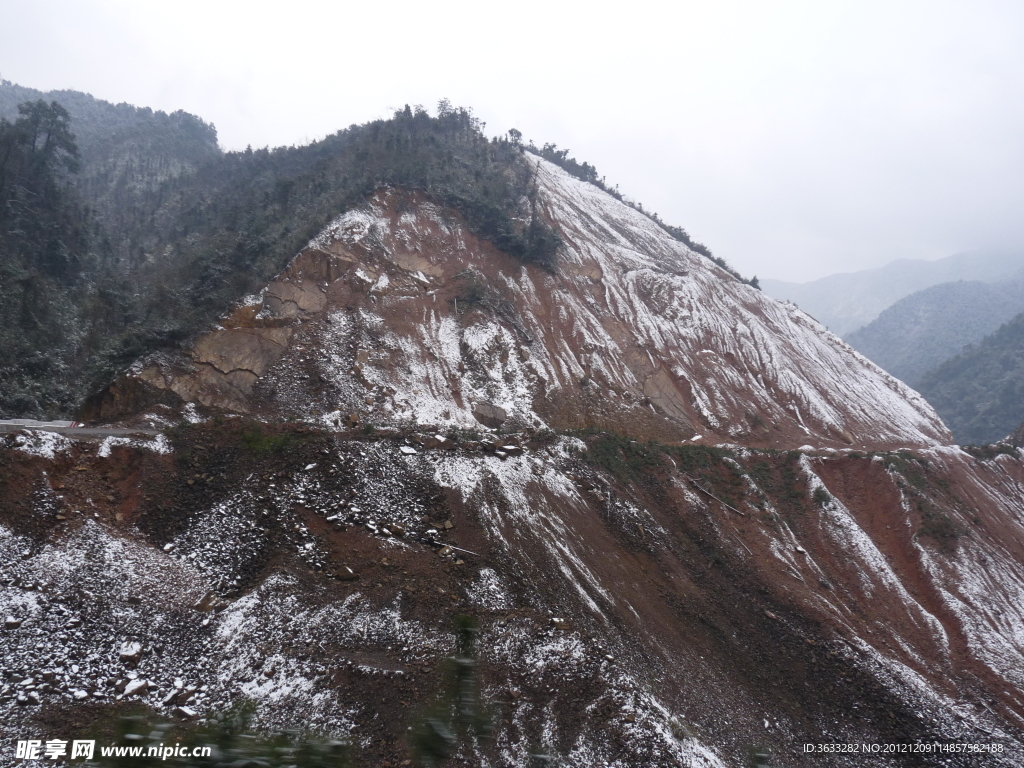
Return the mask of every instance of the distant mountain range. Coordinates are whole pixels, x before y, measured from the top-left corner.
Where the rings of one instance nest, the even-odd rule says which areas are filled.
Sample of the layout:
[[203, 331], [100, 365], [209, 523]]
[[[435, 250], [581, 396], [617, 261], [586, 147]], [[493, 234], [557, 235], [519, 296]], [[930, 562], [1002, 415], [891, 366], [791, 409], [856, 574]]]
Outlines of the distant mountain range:
[[1017, 279], [994, 283], [967, 281], [944, 283], [921, 290], [901, 299], [885, 310], [871, 323], [845, 336], [845, 340], [860, 352], [892, 374], [915, 387], [922, 376], [957, 354], [967, 345], [976, 343], [1024, 310], [1024, 280]]
[[832, 275], [806, 283], [795, 283], [762, 278], [760, 285], [763, 291], [773, 298], [792, 301], [838, 335], [844, 336], [870, 323], [886, 309], [910, 294], [943, 283], [959, 281], [977, 281], [990, 282], [1009, 278], [1024, 268], [1024, 251], [999, 251], [992, 250], [960, 253], [934, 261], [902, 259], [874, 269]]
[[1024, 252], [978, 251], [953, 255], [936, 261], [900, 260], [876, 269], [833, 275], [803, 284], [765, 279], [760, 287], [772, 297], [791, 300], [885, 370], [921, 391], [961, 443], [987, 444], [1004, 438], [1024, 421], [1024, 309]]

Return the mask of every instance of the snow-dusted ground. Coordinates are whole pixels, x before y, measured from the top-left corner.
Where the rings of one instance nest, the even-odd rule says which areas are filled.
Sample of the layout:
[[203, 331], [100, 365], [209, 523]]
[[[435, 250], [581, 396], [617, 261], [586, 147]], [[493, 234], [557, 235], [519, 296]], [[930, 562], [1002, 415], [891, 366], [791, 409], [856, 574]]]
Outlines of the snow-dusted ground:
[[[575, 282], [594, 281], [583, 273], [600, 273], [594, 304], [581, 301], [582, 290], [556, 293], [560, 310], [574, 319], [574, 339], [598, 351], [605, 376], [621, 386], [643, 383], [644, 363], [629, 365], [639, 349], [655, 369], [666, 371], [675, 379], [687, 381], [693, 394], [690, 404], [712, 428], [732, 435], [743, 430], [743, 412], [752, 410], [767, 422], [791, 419], [819, 438], [835, 441], [846, 431], [859, 443], [929, 444], [949, 441], [949, 434], [925, 399], [869, 361], [793, 305], [778, 302], [732, 278], [708, 260], [671, 238], [653, 220], [541, 159], [530, 158], [536, 165], [542, 197], [551, 218], [567, 236], [562, 261], [582, 274]], [[606, 329], [614, 323], [629, 330], [617, 336]]]
[[657, 222], [545, 161], [528, 155], [535, 169], [541, 209], [564, 238], [556, 273], [515, 261], [472, 234], [459, 216], [419, 197], [399, 214], [398, 192], [383, 189], [360, 208], [340, 214], [266, 290], [235, 309], [247, 319], [215, 330], [195, 344], [204, 356], [167, 369], [159, 360], [134, 372], [155, 386], [172, 387], [187, 399], [251, 410], [252, 388], [281, 413], [315, 422], [341, 424], [349, 413], [362, 413], [371, 421], [479, 429], [473, 406], [483, 403], [501, 407], [520, 427], [596, 423], [621, 430], [629, 427], [667, 439], [756, 444], [782, 448], [814, 446], [885, 448], [949, 444], [952, 437], [927, 403], [913, 390], [884, 372], [795, 306], [773, 300], [672, 238]]
[[[768, 617], [803, 643], [811, 625], [799, 618], [804, 611], [825, 627], [809, 653], [830, 651], [848, 669], [868, 676], [945, 738], [1019, 742], [1013, 718], [978, 708], [979, 690], [964, 666], [972, 658], [1012, 690], [1020, 691], [1024, 655], [1019, 604], [1024, 578], [1014, 547], [1022, 541], [1021, 460], [1007, 457], [984, 463], [944, 447], [925, 452], [933, 474], [954, 480], [963, 497], [986, 493], [986, 515], [1004, 515], [1003, 540], [966, 538], [952, 554], [918, 539], [911, 545], [924, 577], [950, 609], [943, 612], [895, 556], [901, 554], [869, 524], [873, 508], [835, 494], [795, 528], [783, 522], [770, 494], [744, 473], [745, 519], [676, 477], [674, 507], [651, 507], [579, 459], [587, 444], [574, 437], [509, 458], [464, 448], [402, 451], [403, 439], [340, 442], [282, 475], [252, 476], [217, 502], [191, 510], [187, 523], [163, 544], [150, 545], [136, 532], [89, 515], [65, 536], [42, 540], [0, 528], [0, 613], [21, 623], [0, 636], [3, 669], [9, 673], [0, 692], [0, 714], [11, 733], [33, 728], [31, 694], [45, 706], [110, 703], [136, 697], [169, 716], [172, 691], [195, 687], [190, 706], [202, 715], [245, 697], [257, 702], [257, 723], [264, 727], [304, 726], [358, 740], [375, 715], [372, 701], [355, 702], [336, 681], [337, 669], [387, 687], [454, 651], [451, 629], [414, 609], [407, 589], [431, 587], [414, 581], [381, 592], [381, 585], [353, 583], [341, 598], [327, 599], [327, 582], [293, 575], [294, 564], [312, 574], [330, 564], [332, 546], [296, 509], [353, 526], [385, 556], [439, 560], [435, 551], [421, 543], [431, 488], [452, 494], [461, 529], [480, 527], [482, 556], [457, 591], [484, 618], [478, 647], [488, 669], [510, 671], [486, 680], [482, 698], [505, 719], [496, 741], [501, 766], [521, 765], [530, 751], [542, 746], [570, 766], [726, 766], [737, 748], [730, 734], [763, 738], [787, 766], [783, 745], [807, 738], [807, 714], [780, 710], [733, 680], [728, 656], [707, 646], [679, 647], [671, 627], [658, 625], [659, 596], [679, 587], [679, 601], [698, 600], [673, 579], [654, 589], [639, 568], [643, 561], [668, 573], [693, 557], [677, 550], [678, 516], [706, 519], [734, 565], [786, 606], [786, 615]], [[874, 481], [911, 494], [904, 477], [874, 460], [825, 452], [796, 462], [807, 495], [828, 487], [828, 471], [839, 462], [856, 477], [857, 461], [878, 471]], [[69, 508], [58, 491], [36, 490], [31, 496], [36, 514], [50, 517]], [[293, 568], [272, 570], [246, 588], [272, 540]], [[865, 738], [855, 718], [819, 724], [830, 739]], [[142, 445], [116, 446], [118, 461], [168, 461]], [[772, 455], [740, 450], [721, 464], [739, 473]], [[913, 525], [909, 503], [884, 511], [899, 525]], [[11, 440], [9, 452], [54, 471], [45, 456], [28, 456]], [[142, 649], [137, 667], [120, 656], [131, 642]], [[384, 525], [398, 522], [409, 531], [404, 538], [386, 535]], [[734, 638], [731, 653], [743, 653], [752, 636]], [[762, 525], [758, 516], [775, 516], [779, 525]], [[664, 682], [690, 680], [682, 690]], [[213, 610], [198, 608], [213, 595]]]

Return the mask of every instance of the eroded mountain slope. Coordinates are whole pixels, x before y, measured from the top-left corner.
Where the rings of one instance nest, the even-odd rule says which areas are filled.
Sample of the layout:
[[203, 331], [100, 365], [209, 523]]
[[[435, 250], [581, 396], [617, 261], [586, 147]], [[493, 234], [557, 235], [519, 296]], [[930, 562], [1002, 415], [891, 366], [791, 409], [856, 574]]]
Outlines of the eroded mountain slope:
[[260, 294], [244, 301], [181, 354], [142, 359], [92, 404], [93, 418], [160, 425], [160, 435], [89, 442], [30, 431], [5, 437], [0, 458], [0, 556], [5, 574], [0, 609], [12, 617], [3, 640], [3, 721], [26, 735], [63, 723], [85, 735], [139, 705], [163, 718], [202, 718], [249, 699], [261, 727], [305, 727], [350, 740], [357, 764], [395, 766], [416, 759], [408, 737], [446, 690], [446, 660], [456, 652], [455, 616], [478, 622], [480, 710], [492, 733], [458, 743], [450, 765], [525, 766], [539, 753], [567, 766], [737, 766], [766, 749], [774, 766], [806, 766], [803, 744], [981, 744], [984, 753], [846, 754], [817, 754], [814, 764], [830, 766], [1015, 766], [1024, 740], [1024, 464], [1012, 448], [965, 454], [918, 395], [877, 368], [796, 308], [770, 300], [669, 237], [656, 222], [544, 162], [537, 163], [535, 203], [564, 240], [557, 272], [513, 259], [470, 233], [459, 216], [416, 193], [381, 188], [365, 207], [340, 215]]
[[282, 415], [330, 424], [352, 418], [467, 428], [498, 423], [559, 429], [599, 426], [638, 436], [791, 448], [807, 444], [882, 448], [949, 443], [951, 436], [925, 401], [793, 306], [771, 300], [673, 239], [651, 219], [541, 159], [535, 159], [540, 205], [565, 242], [556, 274], [516, 261], [470, 233], [455, 212], [439, 208], [417, 194], [383, 190], [365, 207], [342, 215], [298, 256], [283, 275], [225, 319], [221, 328], [196, 340], [191, 356], [147, 361], [107, 394], [91, 415], [110, 419], [135, 411], [155, 399], [153, 389], [237, 412]]

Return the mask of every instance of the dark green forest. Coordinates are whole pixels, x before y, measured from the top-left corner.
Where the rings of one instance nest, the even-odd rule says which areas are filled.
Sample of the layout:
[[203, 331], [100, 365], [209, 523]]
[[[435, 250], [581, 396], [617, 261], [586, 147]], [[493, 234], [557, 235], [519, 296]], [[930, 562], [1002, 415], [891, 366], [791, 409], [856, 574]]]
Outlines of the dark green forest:
[[918, 389], [942, 417], [960, 443], [988, 444], [1006, 437], [1020, 425], [1024, 414], [1024, 312], [979, 342], [922, 377]]
[[[531, 174], [518, 131], [488, 139], [471, 111], [441, 101], [435, 114], [407, 106], [388, 119], [352, 126], [306, 146], [221, 152], [213, 126], [185, 112], [166, 113], [124, 104], [114, 105], [71, 90], [44, 94], [0, 80], [0, 360], [0, 417], [53, 417], [73, 415], [86, 398], [141, 355], [179, 345], [204, 328], [242, 296], [257, 290], [336, 215], [363, 202], [382, 184], [420, 190], [439, 203], [459, 210], [473, 230], [511, 255], [556, 271], [559, 235], [536, 214]], [[548, 145], [538, 152], [583, 179], [607, 189], [594, 168], [569, 158], [567, 152]], [[661, 226], [712, 259], [709, 250], [691, 242], [682, 229]]]
[[106, 126], [80, 145], [73, 117], [58, 101], [23, 102], [15, 119], [0, 121], [0, 182], [4, 204], [0, 212], [0, 355], [5, 361], [0, 378], [0, 412], [5, 416], [51, 417], [73, 413], [86, 396], [141, 354], [181, 342], [207, 325], [237, 298], [261, 286], [338, 213], [361, 202], [382, 184], [423, 190], [442, 203], [457, 207], [478, 233], [513, 255], [553, 270], [559, 241], [556, 233], [530, 212], [530, 174], [519, 150], [506, 139], [488, 140], [469, 111], [442, 104], [437, 116], [406, 108], [390, 119], [352, 127], [307, 146], [220, 153], [212, 127], [182, 113], [171, 115], [110, 106]]

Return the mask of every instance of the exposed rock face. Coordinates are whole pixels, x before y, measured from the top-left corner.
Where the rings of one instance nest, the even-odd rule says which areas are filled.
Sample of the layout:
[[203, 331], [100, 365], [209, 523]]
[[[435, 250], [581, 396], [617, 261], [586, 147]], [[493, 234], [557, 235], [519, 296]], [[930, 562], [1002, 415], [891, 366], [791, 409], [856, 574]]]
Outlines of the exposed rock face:
[[[217, 329], [196, 341], [190, 359], [155, 361], [133, 375], [153, 387], [173, 391], [185, 400], [242, 412], [276, 413], [329, 424], [343, 413], [360, 412], [371, 422], [393, 421], [472, 428], [479, 422], [478, 402], [494, 405], [518, 423], [566, 428], [605, 427], [642, 437], [679, 441], [699, 434], [706, 440], [790, 448], [806, 444], [881, 448], [949, 443], [950, 435], [923, 398], [863, 358], [797, 308], [771, 300], [671, 238], [649, 218], [541, 160], [534, 160], [545, 213], [561, 232], [566, 243], [557, 275], [516, 262], [470, 234], [457, 216], [405, 192], [381, 192], [366, 208], [341, 215], [251, 304], [237, 308]], [[484, 416], [490, 427], [502, 420]]]

